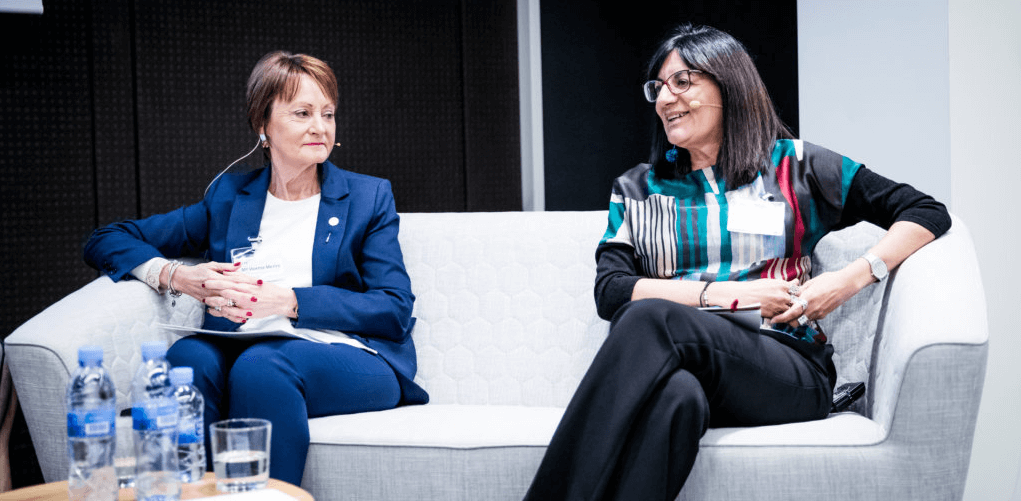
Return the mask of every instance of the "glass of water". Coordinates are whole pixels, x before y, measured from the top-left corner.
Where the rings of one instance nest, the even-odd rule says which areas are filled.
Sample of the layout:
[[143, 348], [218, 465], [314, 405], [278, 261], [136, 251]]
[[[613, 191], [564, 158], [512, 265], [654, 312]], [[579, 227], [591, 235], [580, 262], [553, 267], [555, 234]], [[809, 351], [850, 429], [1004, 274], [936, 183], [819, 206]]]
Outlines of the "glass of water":
[[210, 438], [217, 491], [228, 493], [244, 492], [266, 487], [269, 476], [269, 461], [271, 430], [271, 422], [261, 419], [246, 418], [220, 421], [210, 425]]
[[125, 418], [123, 417], [117, 420], [116, 431], [116, 445], [114, 461], [115, 472], [118, 478], [118, 485], [120, 489], [134, 487], [135, 467], [136, 461], [134, 451], [132, 423], [130, 417]]

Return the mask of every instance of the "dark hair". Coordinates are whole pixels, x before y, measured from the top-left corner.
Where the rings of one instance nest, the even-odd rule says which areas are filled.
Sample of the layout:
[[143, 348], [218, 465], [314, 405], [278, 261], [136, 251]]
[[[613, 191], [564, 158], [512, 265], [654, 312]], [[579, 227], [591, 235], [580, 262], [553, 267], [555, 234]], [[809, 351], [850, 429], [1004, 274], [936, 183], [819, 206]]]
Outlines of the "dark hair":
[[302, 75], [310, 76], [318, 85], [326, 97], [336, 105], [338, 101], [337, 81], [334, 73], [325, 62], [314, 57], [303, 54], [294, 54], [284, 51], [276, 51], [267, 54], [260, 59], [253, 69], [247, 84], [247, 92], [248, 118], [253, 131], [258, 132], [266, 124], [272, 110], [272, 104], [278, 97], [285, 101], [291, 101], [297, 93]]
[[[768, 93], [745, 47], [731, 35], [711, 27], [685, 24], [675, 29], [665, 38], [652, 58], [647, 70], [647, 79], [656, 79], [663, 64], [671, 52], [676, 52], [688, 67], [709, 73], [719, 87], [722, 96], [723, 128], [717, 166], [729, 187], [737, 187], [753, 181], [757, 173], [767, 170], [776, 139], [793, 137], [776, 113]], [[649, 162], [655, 166], [657, 174], [668, 178], [691, 171], [690, 153], [679, 147], [676, 166], [665, 160], [665, 152], [672, 147], [657, 115], [655, 122]]]

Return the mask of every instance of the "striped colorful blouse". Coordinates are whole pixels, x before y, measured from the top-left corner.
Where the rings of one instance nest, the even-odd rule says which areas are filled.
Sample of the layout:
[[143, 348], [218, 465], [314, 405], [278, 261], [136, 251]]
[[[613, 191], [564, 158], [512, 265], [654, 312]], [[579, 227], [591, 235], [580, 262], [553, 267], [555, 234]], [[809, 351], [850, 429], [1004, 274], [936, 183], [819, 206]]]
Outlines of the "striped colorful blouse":
[[649, 277], [710, 281], [719, 280], [745, 280], [758, 278], [807, 279], [811, 271], [811, 254], [817, 242], [838, 223], [850, 183], [861, 164], [817, 146], [798, 140], [779, 140], [773, 152], [772, 176], [759, 175], [751, 184], [729, 189], [715, 167], [695, 171], [677, 179], [663, 179], [655, 176], [651, 164], [641, 164], [615, 180], [611, 197], [608, 228], [600, 244], [621, 244], [633, 247], [640, 274]]
[[701, 281], [810, 278], [811, 255], [818, 241], [829, 232], [866, 220], [885, 228], [900, 220], [918, 223], [938, 237], [950, 228], [950, 218], [943, 204], [905, 184], [894, 182], [835, 152], [801, 140], [778, 140], [772, 153], [772, 165], [751, 183], [735, 188], [728, 188], [716, 168], [704, 169], [675, 178], [656, 176], [652, 165], [642, 163], [615, 179], [611, 195], [608, 227], [596, 251], [597, 273], [594, 293], [600, 316], [609, 320], [619, 307], [629, 301], [635, 284], [642, 277]]

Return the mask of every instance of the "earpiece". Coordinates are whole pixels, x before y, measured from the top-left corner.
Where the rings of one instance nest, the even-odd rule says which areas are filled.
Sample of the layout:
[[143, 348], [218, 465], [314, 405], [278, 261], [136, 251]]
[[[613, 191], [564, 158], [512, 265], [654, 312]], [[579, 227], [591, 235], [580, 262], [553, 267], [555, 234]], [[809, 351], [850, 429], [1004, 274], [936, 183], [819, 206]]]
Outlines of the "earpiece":
[[700, 107], [707, 106], [717, 107], [722, 108], [722, 105], [712, 104], [707, 104], [709, 103], [704, 104], [697, 100], [693, 100], [688, 103], [691, 110], [696, 110], [700, 108]]
[[207, 186], [204, 192], [203, 197], [207, 193], [213, 183], [232, 167], [240, 161], [245, 158], [254, 153], [259, 147], [265, 139], [265, 134], [260, 134], [261, 140], [257, 142], [251, 151], [247, 154], [237, 159], [220, 172]]
[[338, 142], [334, 144], [336, 145], [334, 146], [340, 147], [341, 145], [342, 144]]
[[259, 135], [261, 141], [266, 141], [267, 139], [266, 135], [261, 133]]

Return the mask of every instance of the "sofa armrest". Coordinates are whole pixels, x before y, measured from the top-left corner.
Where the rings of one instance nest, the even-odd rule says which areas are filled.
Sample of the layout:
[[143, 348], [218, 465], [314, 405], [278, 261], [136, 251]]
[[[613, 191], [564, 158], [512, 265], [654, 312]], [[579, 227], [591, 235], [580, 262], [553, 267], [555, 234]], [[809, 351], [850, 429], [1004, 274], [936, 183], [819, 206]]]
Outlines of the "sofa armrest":
[[952, 444], [962, 447], [968, 456], [984, 378], [989, 333], [985, 298], [977, 258], [969, 231], [959, 218], [954, 217], [952, 230], [913, 255], [900, 266], [891, 278], [881, 320], [879, 339], [874, 359], [872, 417], [890, 433], [890, 439], [924, 443], [935, 440], [949, 441], [948, 434], [964, 433], [968, 444]]
[[111, 374], [117, 390], [117, 410], [130, 407], [130, 381], [141, 360], [139, 345], [145, 341], [164, 340], [170, 343], [177, 338], [174, 334], [157, 329], [156, 324], [165, 323], [199, 327], [203, 312], [201, 303], [187, 295], [175, 299], [157, 294], [142, 282], [127, 280], [115, 283], [104, 275], [46, 309], [15, 330], [4, 342], [12, 376], [45, 479], [49, 482], [67, 478], [65, 388], [71, 371], [77, 364], [77, 351], [80, 346], [90, 344], [102, 346], [104, 350], [104, 365]]

